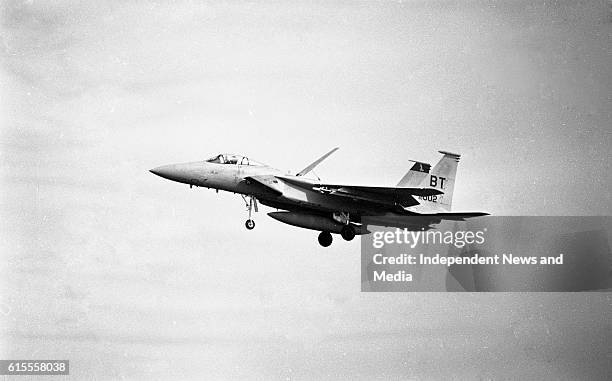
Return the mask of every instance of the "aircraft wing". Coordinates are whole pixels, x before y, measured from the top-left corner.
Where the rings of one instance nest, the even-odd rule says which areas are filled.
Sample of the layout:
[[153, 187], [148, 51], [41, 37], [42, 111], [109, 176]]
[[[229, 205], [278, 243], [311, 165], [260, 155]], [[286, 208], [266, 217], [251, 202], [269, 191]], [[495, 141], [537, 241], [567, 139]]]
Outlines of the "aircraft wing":
[[378, 203], [399, 204], [406, 207], [420, 204], [413, 196], [432, 196], [444, 193], [439, 190], [431, 188], [384, 187], [362, 186], [331, 184], [323, 184], [286, 176], [275, 176], [288, 184], [309, 190], [317, 191], [323, 194], [327, 194], [339, 197], [345, 197], [353, 199]]

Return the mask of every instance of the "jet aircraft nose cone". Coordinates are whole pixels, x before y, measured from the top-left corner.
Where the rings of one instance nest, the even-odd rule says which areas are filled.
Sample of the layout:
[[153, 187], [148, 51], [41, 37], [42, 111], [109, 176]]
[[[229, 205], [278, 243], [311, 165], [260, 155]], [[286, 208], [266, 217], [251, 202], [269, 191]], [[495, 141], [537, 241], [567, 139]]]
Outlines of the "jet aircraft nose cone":
[[182, 163], [165, 165], [151, 169], [150, 172], [156, 175], [169, 180], [189, 184], [196, 184], [198, 178], [200, 178], [201, 167], [201, 163], [195, 162], [193, 163]]
[[163, 165], [165, 166], [160, 166], [150, 170], [150, 172], [161, 177], [168, 179], [174, 179], [175, 176], [176, 178], [176, 169], [174, 165]]

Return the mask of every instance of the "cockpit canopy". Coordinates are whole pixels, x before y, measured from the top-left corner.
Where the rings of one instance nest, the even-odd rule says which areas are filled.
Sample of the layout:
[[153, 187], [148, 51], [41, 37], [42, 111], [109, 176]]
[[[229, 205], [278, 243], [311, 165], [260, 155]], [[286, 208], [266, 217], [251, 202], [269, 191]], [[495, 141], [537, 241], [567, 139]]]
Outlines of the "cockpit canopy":
[[218, 154], [205, 161], [210, 163], [227, 164], [241, 165], [260, 166], [264, 166], [264, 164], [258, 162], [250, 159], [244, 156], [233, 154]]

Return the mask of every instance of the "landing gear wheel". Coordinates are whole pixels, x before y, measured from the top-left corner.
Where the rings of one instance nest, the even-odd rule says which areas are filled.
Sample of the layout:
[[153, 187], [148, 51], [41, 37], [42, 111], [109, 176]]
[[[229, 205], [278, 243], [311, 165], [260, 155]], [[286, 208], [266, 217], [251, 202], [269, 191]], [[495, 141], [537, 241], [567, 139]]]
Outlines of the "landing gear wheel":
[[254, 229], [255, 225], [255, 224], [254, 220], [250, 219], [247, 219], [245, 223], [245, 227], [249, 230], [250, 230]]
[[321, 232], [318, 237], [318, 242], [319, 242], [321, 246], [326, 247], [330, 246], [333, 240], [333, 238], [330, 232]]
[[253, 195], [244, 196], [246, 195], [241, 195], [246, 204], [246, 206], [248, 213], [248, 218], [245, 223], [245, 227], [249, 230], [250, 230], [254, 229], [255, 225], [254, 221], [251, 217], [253, 208], [257, 213], [258, 209], [257, 200]]
[[346, 240], [347, 241], [351, 241], [355, 236], [355, 229], [350, 225], [346, 225], [342, 227], [341, 234], [342, 238]]

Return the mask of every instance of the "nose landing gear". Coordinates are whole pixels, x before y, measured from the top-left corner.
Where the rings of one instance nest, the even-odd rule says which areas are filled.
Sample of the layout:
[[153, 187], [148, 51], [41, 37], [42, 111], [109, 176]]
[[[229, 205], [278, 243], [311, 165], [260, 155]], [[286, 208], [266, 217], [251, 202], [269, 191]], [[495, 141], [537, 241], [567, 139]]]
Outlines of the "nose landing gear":
[[253, 208], [257, 213], [258, 211], [258, 206], [257, 199], [252, 195], [246, 196], [242, 195], [242, 197], [245, 202], [248, 213], [248, 218], [245, 223], [245, 225], [246, 229], [251, 230], [255, 228], [255, 223], [253, 219], [251, 217]]

